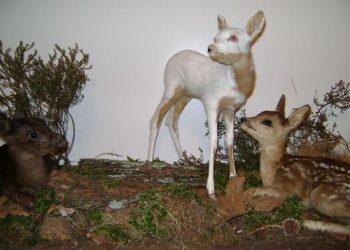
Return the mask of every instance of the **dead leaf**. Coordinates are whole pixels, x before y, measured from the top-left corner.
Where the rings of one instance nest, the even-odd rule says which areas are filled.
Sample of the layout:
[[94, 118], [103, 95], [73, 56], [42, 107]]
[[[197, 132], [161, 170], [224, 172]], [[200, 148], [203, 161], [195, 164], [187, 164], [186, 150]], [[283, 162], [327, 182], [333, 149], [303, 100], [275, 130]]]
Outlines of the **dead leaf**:
[[61, 215], [61, 216], [65, 217], [65, 216], [73, 214], [76, 211], [72, 208], [67, 208], [61, 205], [50, 205], [52, 206], [48, 209], [48, 213], [52, 213], [53, 211], [58, 210]]
[[230, 179], [225, 190], [225, 195], [218, 198], [218, 205], [216, 210], [219, 215], [225, 219], [228, 219], [236, 216], [241, 215], [247, 212], [246, 208], [252, 199], [256, 189], [251, 188], [243, 192], [243, 185], [245, 180], [245, 176], [237, 176]]
[[29, 215], [28, 211], [18, 204], [5, 204], [7, 205], [2, 205], [0, 208], [0, 218], [4, 218], [8, 215], [9, 215], [28, 216], [30, 216]]
[[282, 203], [284, 199], [283, 199], [276, 197], [262, 196], [264, 197], [259, 197], [255, 199], [251, 202], [251, 204], [255, 211], [263, 212], [267, 212], [271, 211]]

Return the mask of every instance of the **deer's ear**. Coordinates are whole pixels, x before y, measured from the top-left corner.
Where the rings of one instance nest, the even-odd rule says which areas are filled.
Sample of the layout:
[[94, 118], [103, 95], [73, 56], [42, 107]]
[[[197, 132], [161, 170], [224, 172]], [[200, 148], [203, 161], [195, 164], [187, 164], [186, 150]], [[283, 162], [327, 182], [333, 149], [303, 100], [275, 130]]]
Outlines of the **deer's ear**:
[[219, 15], [218, 16], [218, 26], [219, 30], [221, 30], [225, 29], [229, 27], [227, 23], [225, 18], [223, 16]]
[[250, 18], [246, 25], [246, 31], [250, 36], [250, 40], [252, 45], [257, 39], [258, 39], [262, 32], [264, 28], [265, 24], [265, 16], [263, 12], [262, 11], [258, 11], [254, 16]]
[[288, 134], [290, 132], [299, 126], [309, 115], [311, 111], [311, 109], [309, 105], [305, 105], [293, 111], [290, 115], [287, 120], [286, 127], [285, 127]]
[[279, 112], [284, 118], [285, 116], [285, 95], [281, 95], [281, 96], [276, 107], [276, 112]]

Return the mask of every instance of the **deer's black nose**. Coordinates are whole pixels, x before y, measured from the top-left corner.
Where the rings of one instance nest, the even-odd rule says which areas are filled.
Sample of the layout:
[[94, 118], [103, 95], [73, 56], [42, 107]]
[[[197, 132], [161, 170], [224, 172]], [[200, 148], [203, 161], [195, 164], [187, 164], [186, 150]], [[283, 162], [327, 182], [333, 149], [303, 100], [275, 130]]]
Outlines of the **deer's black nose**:
[[209, 46], [207, 51], [209, 54], [212, 50]]
[[241, 117], [240, 120], [241, 123], [245, 123], [243, 122], [247, 121], [246, 117]]

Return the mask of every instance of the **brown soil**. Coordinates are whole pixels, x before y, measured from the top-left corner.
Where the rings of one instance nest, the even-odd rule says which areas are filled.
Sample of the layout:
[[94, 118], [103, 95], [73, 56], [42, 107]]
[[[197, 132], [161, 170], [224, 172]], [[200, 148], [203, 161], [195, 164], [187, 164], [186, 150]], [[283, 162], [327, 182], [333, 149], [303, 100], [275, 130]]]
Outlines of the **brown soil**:
[[[172, 165], [162, 162], [150, 163], [135, 161], [83, 160], [79, 165], [66, 170], [57, 171], [52, 174], [50, 185], [54, 189], [57, 200], [56, 208], [52, 206], [48, 214], [38, 215], [31, 211], [31, 216], [40, 222], [38, 227], [28, 232], [12, 227], [5, 231], [0, 232], [0, 249], [82, 249], [86, 250], [109, 249], [282, 249], [350, 249], [348, 238], [344, 236], [310, 231], [303, 229], [298, 233], [287, 236], [279, 226], [258, 225], [250, 231], [245, 230], [243, 218], [237, 217], [224, 224], [214, 211], [215, 202], [207, 197], [205, 186], [207, 167], [200, 167]], [[157, 228], [151, 233], [136, 227], [130, 222], [132, 216], [140, 212], [143, 207], [139, 194], [154, 188], [158, 188], [163, 196], [159, 196], [154, 205], [155, 218], [154, 223]], [[188, 196], [171, 191], [163, 191], [165, 187], [175, 183], [184, 183], [192, 188], [197, 196]], [[105, 224], [118, 226], [122, 233], [113, 238], [109, 237], [106, 231], [100, 230]], [[33, 234], [33, 230], [37, 230], [40, 240], [33, 246], [29, 246], [25, 234]], [[99, 211], [101, 217], [86, 216], [92, 211]], [[67, 212], [74, 210], [70, 215], [61, 216], [62, 209]], [[166, 209], [167, 215], [162, 222], [162, 208]]]

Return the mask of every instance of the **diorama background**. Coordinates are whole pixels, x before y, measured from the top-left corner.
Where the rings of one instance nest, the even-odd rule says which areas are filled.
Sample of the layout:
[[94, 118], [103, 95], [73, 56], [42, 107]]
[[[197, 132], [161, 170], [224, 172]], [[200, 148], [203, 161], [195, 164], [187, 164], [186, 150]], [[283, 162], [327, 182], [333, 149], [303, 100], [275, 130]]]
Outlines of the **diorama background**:
[[[149, 121], [161, 97], [163, 89], [163, 70], [168, 59], [177, 52], [184, 49], [192, 49], [205, 54], [217, 31], [217, 14], [223, 15], [232, 27], [244, 27], [247, 20], [259, 10], [264, 10], [267, 19], [265, 32], [253, 48], [257, 76], [256, 89], [245, 107], [248, 115], [253, 115], [265, 109], [273, 109], [282, 92], [287, 95], [287, 114], [293, 108], [312, 102], [316, 89], [320, 97], [329, 90], [330, 85], [342, 79], [347, 83], [350, 79], [350, 1], [346, 0], [253, 0], [249, 1], [239, 0], [180, 0], [176, 1], [164, 0], [133, 1], [127, 0], [107, 0], [103, 1], [83, 0], [40, 1], [0, 0], [0, 37], [5, 47], [15, 48], [21, 40], [28, 43], [35, 42], [40, 55], [45, 59], [53, 49], [55, 43], [64, 48], [78, 43], [90, 56], [90, 62], [94, 67], [87, 72], [90, 79], [83, 93], [85, 97], [82, 103], [72, 109], [77, 128], [76, 141], [70, 158], [75, 161], [83, 157], [92, 157], [105, 152], [111, 152], [135, 158], [146, 159], [148, 143]], [[180, 120], [180, 139], [184, 149], [198, 157], [198, 147], [203, 148], [206, 161], [208, 154], [208, 139], [204, 137], [206, 130], [204, 126], [205, 115], [201, 102], [193, 100], [186, 108]], [[167, 128], [162, 125], [156, 147], [155, 156], [167, 161], [177, 160], [177, 155]], [[350, 138], [350, 113], [346, 112], [336, 120], [339, 129], [345, 138]]]

